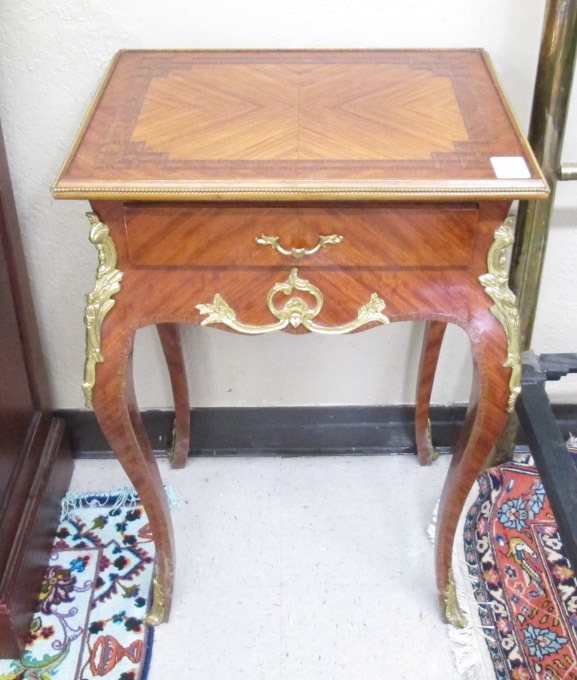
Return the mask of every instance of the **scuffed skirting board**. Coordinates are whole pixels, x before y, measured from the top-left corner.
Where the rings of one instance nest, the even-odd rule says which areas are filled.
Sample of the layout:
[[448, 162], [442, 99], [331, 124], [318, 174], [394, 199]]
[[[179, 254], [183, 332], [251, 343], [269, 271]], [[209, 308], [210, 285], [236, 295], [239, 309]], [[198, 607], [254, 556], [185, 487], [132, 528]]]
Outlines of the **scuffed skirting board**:
[[[373, 455], [415, 453], [414, 406], [342, 407], [206, 408], [191, 409], [191, 455], [275, 455], [356, 454]], [[105, 458], [113, 455], [100, 431], [93, 412], [82, 410], [61, 410], [57, 414], [67, 422], [75, 458]], [[433, 406], [431, 412], [433, 443], [443, 453], [449, 453], [454, 444], [465, 414], [465, 405]], [[163, 456], [171, 445], [174, 413], [170, 411], [150, 410], [143, 412], [143, 419], [157, 456]], [[571, 404], [556, 404], [554, 410], [563, 434], [577, 433], [577, 408]], [[524, 435], [520, 431], [517, 444], [520, 451], [528, 451]]]

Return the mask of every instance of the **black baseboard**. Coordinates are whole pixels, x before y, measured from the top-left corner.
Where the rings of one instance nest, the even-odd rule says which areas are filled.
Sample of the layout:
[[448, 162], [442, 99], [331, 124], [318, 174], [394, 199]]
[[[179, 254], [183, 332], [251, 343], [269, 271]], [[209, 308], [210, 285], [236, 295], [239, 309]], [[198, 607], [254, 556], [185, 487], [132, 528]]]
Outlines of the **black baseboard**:
[[[373, 455], [415, 453], [414, 406], [352, 407], [339, 407], [221, 408], [200, 408], [191, 410], [191, 456], [264, 455], [281, 455], [354, 454]], [[73, 450], [76, 458], [107, 458], [113, 455], [98, 426], [93, 412], [80, 410], [62, 410], [57, 414], [65, 420], [71, 437]], [[431, 416], [434, 445], [443, 453], [449, 452], [454, 444], [465, 414], [465, 406], [432, 406]], [[152, 442], [156, 455], [163, 456], [171, 445], [174, 413], [169, 411], [151, 410], [143, 412], [143, 420]], [[558, 404], [553, 407], [561, 429], [565, 436], [570, 432], [577, 432], [577, 406], [568, 404]], [[519, 450], [528, 450], [524, 434], [520, 431], [517, 444]]]

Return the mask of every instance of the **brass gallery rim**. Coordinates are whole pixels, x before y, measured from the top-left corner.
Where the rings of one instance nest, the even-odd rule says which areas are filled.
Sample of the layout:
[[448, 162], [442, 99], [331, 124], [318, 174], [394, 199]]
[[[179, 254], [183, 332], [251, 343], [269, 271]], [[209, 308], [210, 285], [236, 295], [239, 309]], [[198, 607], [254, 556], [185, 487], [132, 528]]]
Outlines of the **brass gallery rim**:
[[128, 185], [124, 183], [122, 187], [106, 186], [53, 186], [52, 191], [55, 198], [94, 199], [118, 198], [144, 200], [157, 200], [170, 196], [177, 200], [224, 200], [245, 195], [255, 199], [270, 200], [290, 198], [308, 200], [328, 198], [332, 200], [349, 199], [361, 200], [368, 197], [372, 200], [394, 201], [400, 199], [406, 200], [412, 197], [422, 199], [448, 200], [452, 198], [478, 200], [501, 198], [505, 199], [546, 198], [549, 194], [537, 180], [529, 180], [525, 183], [516, 185], [505, 183], [478, 184], [463, 186], [416, 183], [403, 186], [371, 183], [355, 184], [346, 181], [341, 184], [311, 184], [299, 183], [278, 185], [270, 182], [231, 185], [230, 183], [213, 183], [194, 186], [170, 185], [156, 186]]

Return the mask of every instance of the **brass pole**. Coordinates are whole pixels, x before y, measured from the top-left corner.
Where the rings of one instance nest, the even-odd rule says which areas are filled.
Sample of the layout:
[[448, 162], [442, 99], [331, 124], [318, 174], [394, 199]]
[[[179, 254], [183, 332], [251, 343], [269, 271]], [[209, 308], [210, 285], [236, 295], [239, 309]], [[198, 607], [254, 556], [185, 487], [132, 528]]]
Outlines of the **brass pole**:
[[525, 352], [530, 347], [546, 248], [550, 221], [554, 200], [572, 81], [574, 74], [577, 43], [577, 0], [548, 0], [546, 8], [528, 139], [551, 189], [549, 199], [539, 201], [525, 201], [520, 203], [516, 227], [516, 240], [512, 255], [510, 278], [511, 287], [518, 297], [520, 316], [521, 350]]
[[[516, 226], [516, 237], [511, 260], [510, 286], [518, 298], [520, 317], [521, 352], [530, 348], [549, 230], [549, 223], [553, 207], [557, 179], [575, 179], [575, 165], [559, 167], [572, 82], [574, 74], [577, 42], [577, 0], [547, 0], [528, 139], [551, 190], [549, 198], [545, 200], [520, 202]], [[517, 416], [512, 413], [488, 463], [494, 465], [512, 458], [518, 427]]]

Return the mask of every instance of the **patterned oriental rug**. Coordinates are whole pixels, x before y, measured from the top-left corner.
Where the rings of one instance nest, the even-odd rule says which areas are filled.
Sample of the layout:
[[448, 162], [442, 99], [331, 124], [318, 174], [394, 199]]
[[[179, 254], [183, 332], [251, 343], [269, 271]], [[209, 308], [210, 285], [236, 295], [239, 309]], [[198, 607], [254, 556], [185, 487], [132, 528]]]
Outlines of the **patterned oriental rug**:
[[154, 563], [154, 548], [146, 516], [133, 491], [126, 489], [109, 496], [91, 495], [77, 496], [69, 494], [65, 499], [63, 517], [59, 526], [25, 652], [20, 660], [0, 660], [0, 680], [91, 680], [95, 678], [108, 678], [112, 680], [142, 680], [146, 678], [152, 643], [152, 628], [143, 625], [142, 618], [148, 608]]
[[463, 542], [460, 556], [457, 548], [453, 559], [459, 601], [469, 622], [468, 626], [463, 632], [452, 628], [451, 635], [456, 644], [457, 663], [464, 676], [472, 680], [577, 680], [577, 579], [564, 551], [554, 518], [540, 478], [530, 458], [526, 457], [525, 461], [505, 464], [487, 471], [479, 478], [476, 492], [471, 494], [469, 509], [461, 519]]

